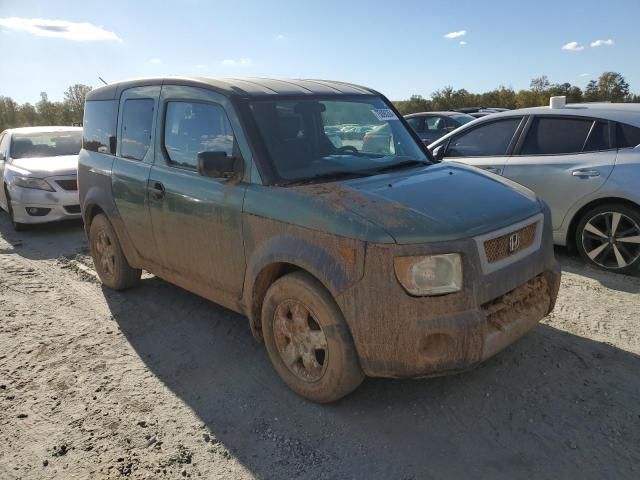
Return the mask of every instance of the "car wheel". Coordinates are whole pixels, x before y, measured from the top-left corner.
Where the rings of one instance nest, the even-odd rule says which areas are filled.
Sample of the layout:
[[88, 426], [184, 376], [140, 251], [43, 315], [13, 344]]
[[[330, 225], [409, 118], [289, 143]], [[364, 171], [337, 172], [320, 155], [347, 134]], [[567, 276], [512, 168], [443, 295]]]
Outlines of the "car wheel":
[[321, 403], [332, 402], [350, 393], [360, 385], [364, 377], [350, 332], [339, 308], [328, 291], [314, 278], [303, 272], [294, 272], [279, 279], [268, 289], [262, 308], [262, 326], [266, 348], [275, 370], [289, 387], [304, 398]]
[[10, 195], [5, 185], [5, 194], [7, 205], [7, 211], [9, 215], [13, 228], [17, 232], [21, 232], [26, 230], [28, 226], [27, 224], [16, 222], [14, 218], [14, 213], [11, 201]]
[[132, 268], [123, 253], [116, 234], [113, 227], [104, 214], [98, 214], [92, 220], [89, 231], [89, 238], [91, 254], [93, 259], [95, 268], [103, 284], [108, 287], [115, 290], [121, 290], [135, 286], [138, 282], [141, 276], [141, 270]]
[[631, 273], [637, 271], [640, 266], [640, 210], [632, 208], [622, 204], [609, 204], [592, 209], [585, 214], [578, 225], [576, 233], [576, 244], [581, 255], [591, 263], [599, 268], [620, 273]]

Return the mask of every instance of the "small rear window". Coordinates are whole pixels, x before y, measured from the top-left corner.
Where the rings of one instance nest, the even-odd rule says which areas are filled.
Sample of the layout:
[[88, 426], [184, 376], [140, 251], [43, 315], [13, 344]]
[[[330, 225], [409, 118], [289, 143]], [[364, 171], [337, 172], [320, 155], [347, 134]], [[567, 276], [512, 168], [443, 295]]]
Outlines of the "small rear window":
[[114, 155], [116, 151], [112, 151], [111, 146], [115, 147], [115, 141], [110, 142], [110, 136], [115, 140], [117, 119], [117, 102], [113, 100], [105, 101], [86, 101], [85, 106], [83, 124], [83, 148], [87, 150]]
[[616, 140], [617, 148], [633, 148], [640, 145], [640, 128], [634, 127], [626, 124], [618, 123], [616, 127]]

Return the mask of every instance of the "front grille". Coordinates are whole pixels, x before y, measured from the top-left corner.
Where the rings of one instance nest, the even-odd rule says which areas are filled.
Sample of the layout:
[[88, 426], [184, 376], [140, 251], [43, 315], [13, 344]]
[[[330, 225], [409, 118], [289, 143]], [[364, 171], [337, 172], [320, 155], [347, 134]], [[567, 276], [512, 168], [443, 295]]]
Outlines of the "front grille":
[[[535, 222], [520, 229], [513, 231], [501, 236], [485, 241], [484, 246], [486, 256], [488, 263], [496, 262], [515, 254], [531, 246], [536, 238], [536, 232], [539, 222]], [[515, 234], [518, 237], [517, 246], [512, 239]]]
[[65, 209], [67, 213], [72, 214], [77, 214], [81, 213], [80, 205], [68, 205], [63, 208]]
[[76, 191], [77, 189], [77, 183], [76, 179], [62, 179], [60, 180], [56, 180], [55, 182], [63, 189], [67, 191]]
[[527, 282], [504, 295], [496, 299], [481, 305], [487, 320], [494, 328], [503, 331], [507, 325], [524, 315], [536, 312], [540, 315], [546, 314], [551, 304], [551, 299], [547, 279], [544, 274], [540, 274]]

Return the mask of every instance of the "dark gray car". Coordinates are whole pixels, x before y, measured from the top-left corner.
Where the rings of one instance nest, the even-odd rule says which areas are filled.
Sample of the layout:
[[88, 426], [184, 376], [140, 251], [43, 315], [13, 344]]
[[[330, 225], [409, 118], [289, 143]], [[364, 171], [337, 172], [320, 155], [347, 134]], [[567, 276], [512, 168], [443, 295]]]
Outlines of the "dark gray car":
[[446, 112], [426, 112], [407, 115], [405, 117], [408, 123], [418, 135], [425, 144], [430, 144], [448, 133], [465, 124], [475, 119], [472, 116], [464, 113], [456, 112]]

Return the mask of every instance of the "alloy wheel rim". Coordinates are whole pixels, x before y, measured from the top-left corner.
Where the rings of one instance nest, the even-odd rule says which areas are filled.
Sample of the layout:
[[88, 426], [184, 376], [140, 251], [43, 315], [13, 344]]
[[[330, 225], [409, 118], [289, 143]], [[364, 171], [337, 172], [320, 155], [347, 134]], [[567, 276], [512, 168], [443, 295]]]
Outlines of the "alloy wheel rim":
[[328, 347], [325, 335], [311, 310], [301, 302], [296, 300], [288, 300], [279, 304], [274, 315], [274, 332], [275, 342], [281, 359], [289, 371], [294, 374], [297, 378], [306, 382], [314, 382], [320, 380], [325, 373], [328, 362]]
[[582, 230], [582, 245], [588, 257], [596, 264], [607, 269], [622, 269], [636, 262], [640, 256], [640, 227], [634, 219], [620, 212], [604, 212], [591, 217]]
[[100, 266], [103, 272], [104, 273], [109, 276], [113, 276], [115, 271], [115, 251], [114, 246], [109, 236], [102, 230], [98, 232], [95, 243], [95, 248], [97, 255], [97, 262]]

